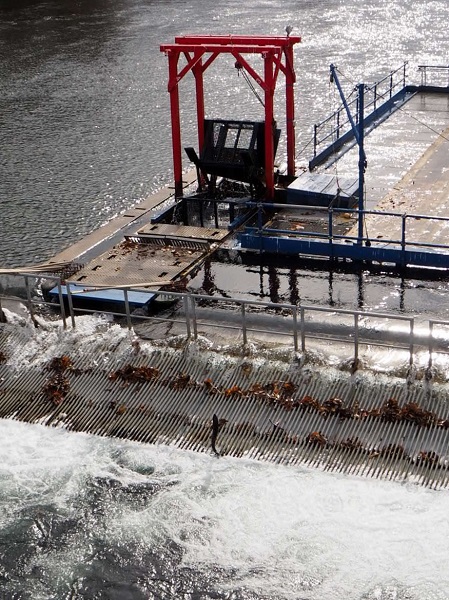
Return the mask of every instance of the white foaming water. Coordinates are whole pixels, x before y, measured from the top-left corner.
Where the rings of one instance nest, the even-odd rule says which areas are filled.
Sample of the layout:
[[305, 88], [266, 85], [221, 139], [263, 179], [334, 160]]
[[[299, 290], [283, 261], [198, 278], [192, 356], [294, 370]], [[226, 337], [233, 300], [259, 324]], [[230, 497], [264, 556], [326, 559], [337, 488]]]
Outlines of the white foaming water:
[[[256, 593], [294, 599], [389, 599], [444, 600], [449, 589], [447, 495], [412, 485], [361, 479], [298, 468], [270, 465], [245, 460], [209, 457], [160, 446], [155, 447], [77, 434], [9, 421], [0, 421], [0, 490], [1, 524], [4, 528], [17, 513], [33, 506], [52, 502], [61, 513], [75, 517], [80, 509], [76, 499], [82, 494], [88, 479], [112, 477], [126, 484], [156, 480], [167, 485], [147, 506], [127, 504], [109, 511], [103, 521], [102, 534], [105, 545], [125, 544], [138, 541], [143, 548], [156, 545], [166, 539], [174, 540], [185, 552], [183, 562], [205, 572], [218, 568], [233, 571], [232, 588], [243, 587]], [[38, 562], [56, 577], [63, 578], [76, 571], [90, 553], [94, 532], [87, 532], [75, 545], [62, 552], [40, 557]], [[140, 475], [142, 466], [155, 468], [152, 476]], [[221, 590], [232, 587], [225, 581]]]

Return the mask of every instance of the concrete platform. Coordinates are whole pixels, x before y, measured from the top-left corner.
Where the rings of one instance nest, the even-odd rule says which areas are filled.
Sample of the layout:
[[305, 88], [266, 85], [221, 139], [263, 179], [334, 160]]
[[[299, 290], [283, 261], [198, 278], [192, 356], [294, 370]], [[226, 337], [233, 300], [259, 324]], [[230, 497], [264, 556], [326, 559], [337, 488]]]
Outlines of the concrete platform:
[[[385, 212], [392, 212], [410, 215], [422, 215], [449, 218], [449, 126], [433, 143], [400, 181], [373, 209]], [[449, 222], [416, 218], [407, 218], [406, 229], [406, 238], [409, 243], [429, 243], [449, 245]], [[397, 217], [377, 215], [367, 215], [365, 223], [365, 234], [372, 240], [401, 240], [402, 219]], [[357, 236], [357, 226], [350, 231], [350, 235]]]

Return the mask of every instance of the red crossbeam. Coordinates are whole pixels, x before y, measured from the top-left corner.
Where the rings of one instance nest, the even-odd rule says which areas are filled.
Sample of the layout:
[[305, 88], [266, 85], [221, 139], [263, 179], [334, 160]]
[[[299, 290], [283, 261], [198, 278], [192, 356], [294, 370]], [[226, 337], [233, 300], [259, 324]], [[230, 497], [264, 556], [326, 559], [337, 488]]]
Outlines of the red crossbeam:
[[[196, 86], [198, 137], [200, 155], [204, 144], [204, 92], [203, 75], [206, 70], [219, 55], [224, 53], [232, 55], [243, 69], [251, 76], [264, 92], [265, 118], [265, 178], [267, 199], [272, 200], [274, 195], [274, 153], [273, 124], [274, 95], [278, 75], [281, 71], [286, 77], [286, 102], [288, 175], [294, 175], [295, 167], [294, 95], [293, 86], [296, 80], [293, 64], [293, 46], [301, 41], [300, 36], [253, 36], [231, 35], [218, 36], [214, 35], [188, 35], [175, 37], [175, 44], [164, 44], [159, 48], [168, 56], [169, 66], [169, 77], [168, 90], [170, 94], [173, 157], [175, 181], [175, 196], [182, 197], [182, 160], [181, 131], [179, 111], [179, 92], [178, 85], [182, 78], [191, 70], [194, 74]], [[264, 62], [263, 76], [259, 74], [244, 58], [243, 54], [256, 55], [261, 56]], [[178, 65], [181, 54], [185, 56], [187, 64], [179, 70]]]

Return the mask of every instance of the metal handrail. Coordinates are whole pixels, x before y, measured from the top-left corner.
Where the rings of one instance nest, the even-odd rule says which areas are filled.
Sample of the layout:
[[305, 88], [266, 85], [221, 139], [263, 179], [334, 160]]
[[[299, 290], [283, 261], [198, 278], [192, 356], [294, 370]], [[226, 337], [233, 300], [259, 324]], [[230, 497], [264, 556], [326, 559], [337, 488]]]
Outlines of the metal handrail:
[[433, 76], [434, 84], [435, 82], [435, 75], [438, 76], [438, 83], [442, 81], [442, 76], [445, 75], [445, 85], [449, 88], [449, 65], [419, 65], [418, 70], [421, 74], [421, 85], [424, 86], [428, 85], [427, 78], [429, 71]]
[[[340, 241], [356, 243], [375, 242], [383, 246], [390, 245], [399, 246], [404, 253], [409, 247], [418, 248], [445, 249], [449, 251], [449, 245], [436, 243], [415, 241], [407, 238], [407, 222], [412, 220], [449, 222], [449, 217], [427, 215], [414, 213], [409, 214], [389, 211], [367, 210], [360, 211], [357, 209], [343, 208], [313, 207], [314, 212], [328, 213], [326, 228], [322, 232], [302, 230], [285, 230], [266, 227], [258, 229], [259, 235], [270, 235], [274, 234], [296, 238], [311, 238], [325, 240], [331, 243]], [[370, 214], [379, 217], [392, 217], [400, 220], [401, 237], [397, 239], [384, 238], [373, 240], [367, 236], [362, 237], [351, 235], [334, 233], [334, 215], [347, 214], [353, 215], [359, 218], [361, 211], [363, 219]], [[259, 212], [267, 208], [285, 208], [286, 204], [272, 203], [261, 203], [248, 202], [248, 206], [257, 206]], [[310, 212], [311, 207], [306, 205], [288, 204], [288, 208]], [[252, 230], [258, 230], [255, 226]]]
[[[406, 84], [406, 68], [408, 63], [406, 62], [375, 83], [365, 86], [364, 93], [365, 100], [364, 104], [366, 110], [372, 107], [374, 112], [383, 100], [387, 101], [391, 99], [395, 90], [405, 88]], [[350, 129], [350, 122], [346, 114], [346, 109], [342, 105], [328, 117], [314, 125], [314, 158], [317, 154], [317, 148], [330, 138], [338, 139]], [[354, 113], [356, 124], [358, 120], [358, 97], [347, 102], [349, 109], [354, 108]], [[323, 135], [319, 134], [325, 126], [329, 126], [332, 122], [332, 127]], [[372, 100], [368, 97], [372, 95]]]
[[[184, 316], [178, 310], [173, 317], [154, 315], [133, 315], [126, 300], [129, 289], [118, 286], [114, 289], [123, 289], [125, 313], [75, 307], [69, 302], [70, 291], [67, 298], [67, 307], [72, 327], [76, 327], [76, 319], [79, 315], [104, 313], [124, 319], [128, 328], [132, 329], [136, 322], [167, 322], [185, 325], [186, 339], [198, 339], [198, 326], [207, 326], [215, 329], [241, 331], [243, 344], [247, 344], [251, 335], [258, 334], [273, 335], [278, 339], [286, 337], [292, 339], [294, 350], [306, 352], [311, 340], [321, 339], [329, 342], [350, 344], [353, 348], [353, 360], [355, 365], [359, 358], [361, 346], [393, 347], [407, 350], [410, 366], [414, 361], [416, 342], [428, 348], [430, 366], [435, 352], [449, 354], [449, 348], [436, 348], [434, 332], [435, 325], [445, 325], [449, 326], [449, 322], [433, 320], [429, 321], [428, 334], [417, 340], [415, 334], [415, 318], [410, 316], [309, 305], [294, 305], [286, 303], [276, 303], [238, 298], [230, 298], [183, 292], [153, 291], [154, 294], [169, 295], [183, 302]], [[234, 323], [220, 323], [197, 315], [199, 303], [206, 301], [217, 307], [221, 304], [234, 305], [237, 310], [231, 312], [238, 321]], [[64, 298], [58, 294], [59, 303], [50, 303], [31, 296], [30, 279], [36, 280], [36, 274], [17, 273], [16, 276], [25, 278], [25, 288], [29, 290], [26, 295], [26, 302], [31, 315], [35, 317], [35, 305], [45, 305], [60, 309], [64, 328], [67, 328], [67, 315], [64, 309]], [[369, 319], [370, 323], [374, 321], [390, 321], [409, 324], [406, 330], [398, 333], [390, 332], [388, 338], [381, 339], [379, 328], [363, 329], [361, 319]], [[249, 319], [259, 313], [261, 308], [266, 313], [273, 310], [284, 312], [273, 323], [273, 327], [267, 327], [265, 323], [250, 323]], [[311, 317], [317, 313], [332, 315], [333, 323], [311, 321]], [[56, 287], [61, 291], [62, 281], [52, 275], [51, 278], [56, 280]], [[335, 327], [335, 320], [346, 316], [338, 326], [340, 331]], [[313, 325], [320, 327], [321, 331], [315, 331]]]

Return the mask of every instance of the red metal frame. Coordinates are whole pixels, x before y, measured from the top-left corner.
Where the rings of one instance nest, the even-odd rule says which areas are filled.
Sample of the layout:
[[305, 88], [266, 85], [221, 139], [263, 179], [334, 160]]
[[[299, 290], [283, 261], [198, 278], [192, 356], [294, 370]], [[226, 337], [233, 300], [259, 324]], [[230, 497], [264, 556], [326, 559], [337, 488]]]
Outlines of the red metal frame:
[[[278, 37], [274, 36], [240, 36], [188, 35], [174, 38], [176, 43], [161, 45], [160, 50], [168, 56], [169, 68], [168, 90], [170, 94], [173, 157], [175, 184], [175, 197], [183, 197], [182, 176], [182, 155], [178, 84], [191, 69], [195, 78], [196, 91], [199, 150], [201, 154], [204, 142], [204, 120], [205, 116], [203, 74], [221, 53], [230, 53], [262, 89], [264, 93], [265, 105], [265, 162], [266, 194], [268, 201], [274, 198], [274, 159], [273, 128], [268, 125], [274, 123], [274, 94], [279, 72], [283, 73], [286, 79], [286, 123], [288, 174], [293, 176], [295, 172], [295, 137], [294, 84], [296, 80], [293, 62], [293, 46], [302, 40], [297, 36]], [[260, 54], [264, 60], [264, 76], [257, 73], [253, 67], [243, 58], [242, 54]], [[181, 54], [185, 55], [186, 65], [179, 70], [179, 59]]]

